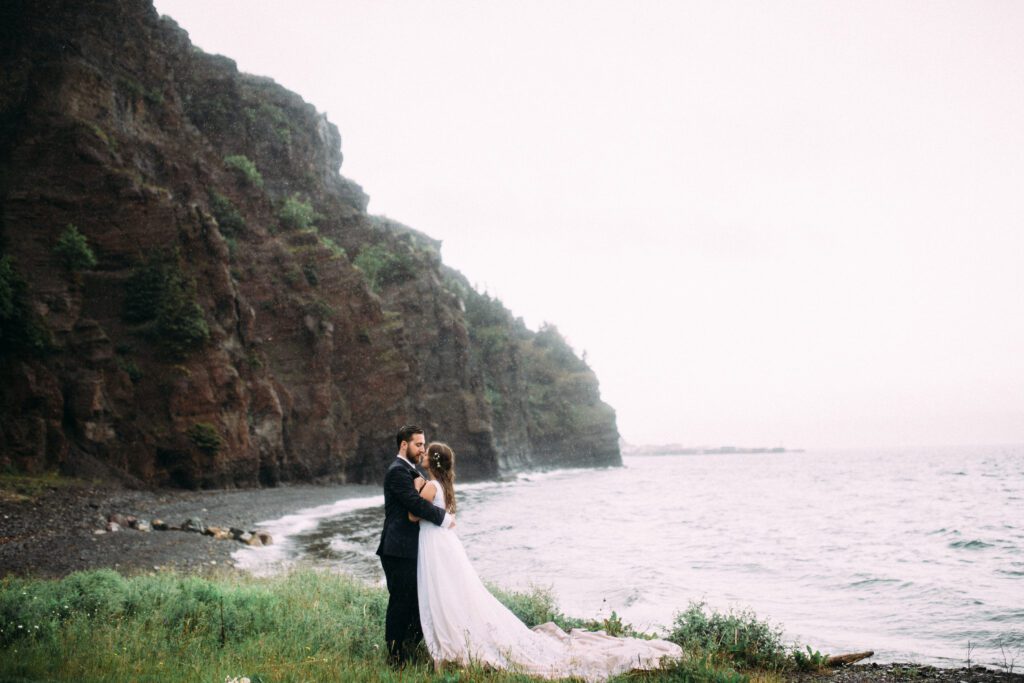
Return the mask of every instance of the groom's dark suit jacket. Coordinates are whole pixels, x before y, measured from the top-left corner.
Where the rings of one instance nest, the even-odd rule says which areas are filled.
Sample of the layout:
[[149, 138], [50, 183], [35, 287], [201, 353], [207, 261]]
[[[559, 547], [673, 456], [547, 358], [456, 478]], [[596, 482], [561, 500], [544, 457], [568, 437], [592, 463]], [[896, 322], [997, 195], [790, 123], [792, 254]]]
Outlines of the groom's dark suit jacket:
[[380, 542], [376, 554], [383, 556], [391, 556], [412, 559], [417, 558], [419, 525], [409, 520], [406, 513], [411, 512], [416, 516], [440, 526], [444, 519], [445, 511], [424, 500], [415, 490], [413, 481], [417, 475], [413, 468], [396, 457], [387, 471], [384, 481], [385, 519]]

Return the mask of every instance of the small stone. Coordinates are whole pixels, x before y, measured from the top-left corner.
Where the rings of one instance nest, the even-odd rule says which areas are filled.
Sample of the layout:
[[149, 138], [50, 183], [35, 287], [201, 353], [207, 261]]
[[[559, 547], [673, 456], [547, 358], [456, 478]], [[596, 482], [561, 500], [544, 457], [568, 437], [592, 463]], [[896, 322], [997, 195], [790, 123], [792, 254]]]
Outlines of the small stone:
[[154, 530], [165, 531], [169, 528], [167, 523], [160, 519], [153, 519], [151, 525]]
[[93, 531], [94, 536], [95, 535], [103, 535], [107, 533], [107, 529], [97, 529]]
[[251, 534], [249, 539], [247, 542], [248, 545], [254, 547], [262, 547], [263, 543], [258, 535]]
[[242, 532], [236, 539], [244, 543], [248, 543], [252, 539], [253, 535], [248, 532]]
[[260, 540], [262, 545], [271, 545], [273, 542], [272, 536], [268, 532], [264, 531], [255, 531], [254, 533]]
[[149, 532], [152, 530], [151, 526], [149, 522], [145, 520], [138, 520], [135, 527], [138, 531], [143, 532]]
[[237, 540], [241, 539], [242, 535], [246, 533], [243, 529], [237, 528], [232, 526], [229, 530], [232, 537]]
[[216, 536], [218, 532], [222, 531], [220, 527], [213, 526], [209, 526], [204, 528], [202, 533], [205, 535]]
[[219, 529], [214, 535], [215, 540], [228, 540], [233, 538], [231, 533], [227, 530], [223, 529]]
[[117, 522], [111, 521], [107, 523], [107, 531], [114, 532], [120, 531], [121, 527]]
[[139, 520], [136, 516], [132, 515], [125, 516], [125, 520], [127, 527], [135, 529], [138, 526]]
[[190, 518], [185, 520], [181, 526], [182, 531], [203, 533], [205, 527], [200, 519], [196, 518]]
[[127, 526], [127, 520], [125, 516], [119, 513], [113, 513], [107, 516], [107, 520], [109, 523], [113, 523], [118, 525], [119, 527], [123, 527]]

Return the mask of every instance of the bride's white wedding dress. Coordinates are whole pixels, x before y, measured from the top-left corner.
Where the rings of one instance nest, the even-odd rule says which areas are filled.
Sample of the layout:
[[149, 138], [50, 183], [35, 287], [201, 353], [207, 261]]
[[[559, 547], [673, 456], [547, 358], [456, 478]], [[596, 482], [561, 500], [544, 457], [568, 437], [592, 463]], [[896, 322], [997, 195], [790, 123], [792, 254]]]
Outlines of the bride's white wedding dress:
[[[473, 568], [455, 531], [422, 522], [419, 535], [417, 581], [420, 617], [426, 645], [435, 662], [456, 662], [463, 665], [476, 664], [548, 678], [578, 677], [590, 681], [603, 681], [614, 675], [635, 669], [656, 669], [663, 657], [678, 658], [682, 656], [681, 647], [668, 641], [610, 637], [603, 632], [588, 632], [576, 629], [567, 634], [553, 623], [542, 624], [531, 630], [489, 592]], [[438, 485], [433, 504], [444, 509], [444, 493]]]

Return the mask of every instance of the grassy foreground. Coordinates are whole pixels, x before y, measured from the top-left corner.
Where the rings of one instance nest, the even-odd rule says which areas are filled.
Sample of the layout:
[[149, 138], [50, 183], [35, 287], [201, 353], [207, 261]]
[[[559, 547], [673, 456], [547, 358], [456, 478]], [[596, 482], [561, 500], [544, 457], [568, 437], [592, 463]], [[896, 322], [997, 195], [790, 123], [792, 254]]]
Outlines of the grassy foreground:
[[[125, 577], [109, 569], [77, 573], [60, 580], [7, 578], [0, 581], [0, 681], [202, 681], [222, 683], [228, 678], [249, 677], [253, 683], [282, 683], [296, 681], [394, 682], [523, 682], [535, 680], [521, 675], [470, 669], [451, 669], [435, 674], [424, 650], [423, 662], [397, 673], [386, 665], [383, 649], [383, 628], [387, 591], [347, 576], [303, 570], [267, 580], [230, 573], [218, 578], [198, 578], [171, 572]], [[781, 632], [748, 614], [708, 613], [696, 603], [679, 615], [668, 637], [682, 645], [690, 657], [666, 671], [620, 676], [615, 681], [741, 681], [749, 679], [778, 680], [781, 671], [809, 664], [781, 645]], [[563, 627], [604, 628], [614, 634], [634, 634], [614, 616], [603, 623], [585, 622], [562, 615], [548, 592], [508, 593], [495, 589], [495, 594], [529, 626], [553, 620]]]

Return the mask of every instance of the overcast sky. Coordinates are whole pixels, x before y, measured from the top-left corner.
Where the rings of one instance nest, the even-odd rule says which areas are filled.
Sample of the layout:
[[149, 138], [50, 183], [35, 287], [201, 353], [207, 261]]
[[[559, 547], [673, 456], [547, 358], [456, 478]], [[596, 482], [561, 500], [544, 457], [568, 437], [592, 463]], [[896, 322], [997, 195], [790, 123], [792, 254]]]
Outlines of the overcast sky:
[[372, 213], [384, 214], [444, 241], [443, 258], [530, 323], [554, 322], [597, 372], [604, 398], [617, 409], [620, 432], [630, 442], [804, 447], [1024, 443], [1024, 2], [778, 2], [420, 1], [289, 2], [157, 0], [157, 10], [176, 19], [200, 48], [234, 58], [242, 70], [271, 77], [327, 113], [343, 134], [343, 174], [364, 185]]

